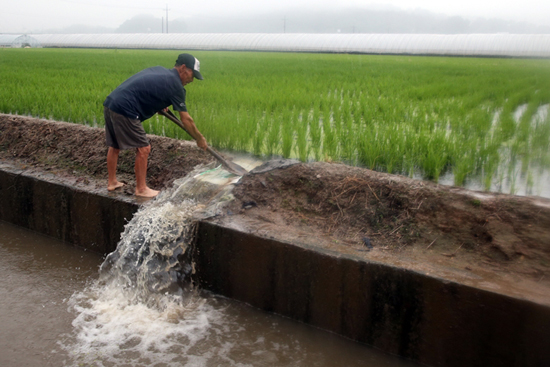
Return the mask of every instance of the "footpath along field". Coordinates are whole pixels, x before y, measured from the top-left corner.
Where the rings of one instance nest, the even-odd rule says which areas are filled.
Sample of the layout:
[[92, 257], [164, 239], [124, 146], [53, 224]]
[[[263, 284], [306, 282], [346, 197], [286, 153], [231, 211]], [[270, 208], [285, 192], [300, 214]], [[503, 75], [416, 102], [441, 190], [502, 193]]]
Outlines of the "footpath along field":
[[[480, 188], [513, 193], [518, 191], [538, 195], [547, 191], [550, 166], [550, 63], [546, 60], [313, 54], [230, 52], [193, 52], [200, 60], [204, 81], [196, 81], [187, 87], [190, 112], [210, 144], [219, 148], [265, 156], [277, 155], [303, 160], [338, 161], [382, 171], [465, 185], [476, 183]], [[99, 126], [103, 125], [102, 102], [113, 89], [132, 74], [147, 67], [158, 65], [172, 67], [179, 51], [58, 49], [0, 49], [0, 112]], [[172, 123], [160, 116], [143, 123], [149, 133], [183, 139], [189, 138]]]

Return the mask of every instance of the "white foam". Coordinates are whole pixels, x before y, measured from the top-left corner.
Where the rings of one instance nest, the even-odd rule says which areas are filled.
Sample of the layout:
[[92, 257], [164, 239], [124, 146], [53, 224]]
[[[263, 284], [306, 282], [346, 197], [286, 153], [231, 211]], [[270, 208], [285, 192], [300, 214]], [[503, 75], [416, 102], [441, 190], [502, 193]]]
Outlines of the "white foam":
[[[190, 349], [208, 336], [211, 320], [220, 318], [220, 312], [206, 303], [204, 299], [194, 295], [185, 302], [169, 296], [164, 296], [164, 308], [160, 309], [146, 306], [144, 303], [134, 302], [115, 284], [101, 285], [97, 282], [82, 292], [74, 294], [69, 301], [70, 308], [78, 314], [73, 323], [74, 335], [63, 343], [63, 348], [67, 350], [72, 357], [75, 365], [86, 364], [101, 366], [116, 365], [124, 365], [130, 362], [134, 366], [146, 366], [162, 363], [167, 366], [183, 366], [182, 357], [188, 354]], [[195, 355], [194, 362], [206, 361], [205, 356]]]

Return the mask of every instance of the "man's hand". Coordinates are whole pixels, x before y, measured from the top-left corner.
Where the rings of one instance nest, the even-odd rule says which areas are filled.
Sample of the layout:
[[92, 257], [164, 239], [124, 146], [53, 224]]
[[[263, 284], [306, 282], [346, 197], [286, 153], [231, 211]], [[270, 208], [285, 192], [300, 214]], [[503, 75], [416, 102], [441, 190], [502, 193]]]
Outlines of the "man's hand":
[[198, 147], [204, 150], [206, 150], [208, 146], [205, 139], [201, 133], [200, 133], [191, 117], [188, 112], [179, 111], [181, 121], [184, 125], [187, 131], [196, 141]]
[[202, 149], [205, 150], [206, 150], [208, 146], [206, 141], [204, 137], [201, 135], [196, 141], [197, 146]]

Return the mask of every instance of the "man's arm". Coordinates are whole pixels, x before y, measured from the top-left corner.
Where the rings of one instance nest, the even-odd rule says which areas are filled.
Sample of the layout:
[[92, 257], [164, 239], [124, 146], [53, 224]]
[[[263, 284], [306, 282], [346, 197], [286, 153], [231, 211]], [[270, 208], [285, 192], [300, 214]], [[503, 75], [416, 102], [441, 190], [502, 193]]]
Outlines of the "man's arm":
[[185, 127], [192, 137], [196, 140], [197, 146], [206, 151], [207, 146], [207, 142], [203, 136], [197, 128], [192, 118], [188, 112], [179, 111], [180, 119]]

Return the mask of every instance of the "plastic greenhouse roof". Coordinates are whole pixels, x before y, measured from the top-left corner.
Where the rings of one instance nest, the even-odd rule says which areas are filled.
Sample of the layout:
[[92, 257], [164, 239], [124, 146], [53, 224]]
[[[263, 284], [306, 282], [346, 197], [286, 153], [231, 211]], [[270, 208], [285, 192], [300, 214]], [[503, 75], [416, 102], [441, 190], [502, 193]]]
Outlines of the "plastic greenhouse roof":
[[33, 36], [29, 36], [25, 34], [0, 34], [0, 46], [10, 46], [14, 44], [28, 43], [34, 47], [41, 46], [39, 41]]
[[292, 33], [280, 34], [230, 33], [202, 33], [190, 34], [180, 33], [168, 34], [155, 34], [52, 34], [32, 35], [45, 47], [121, 48], [209, 50], [273, 51], [306, 52], [365, 53], [372, 54], [400, 54], [476, 56], [550, 57], [550, 35], [542, 34], [468, 34], [450, 35], [428, 34], [296, 34]]
[[3, 45], [12, 44], [15, 39], [21, 36], [21, 35], [2, 34], [0, 34], [0, 44]]

